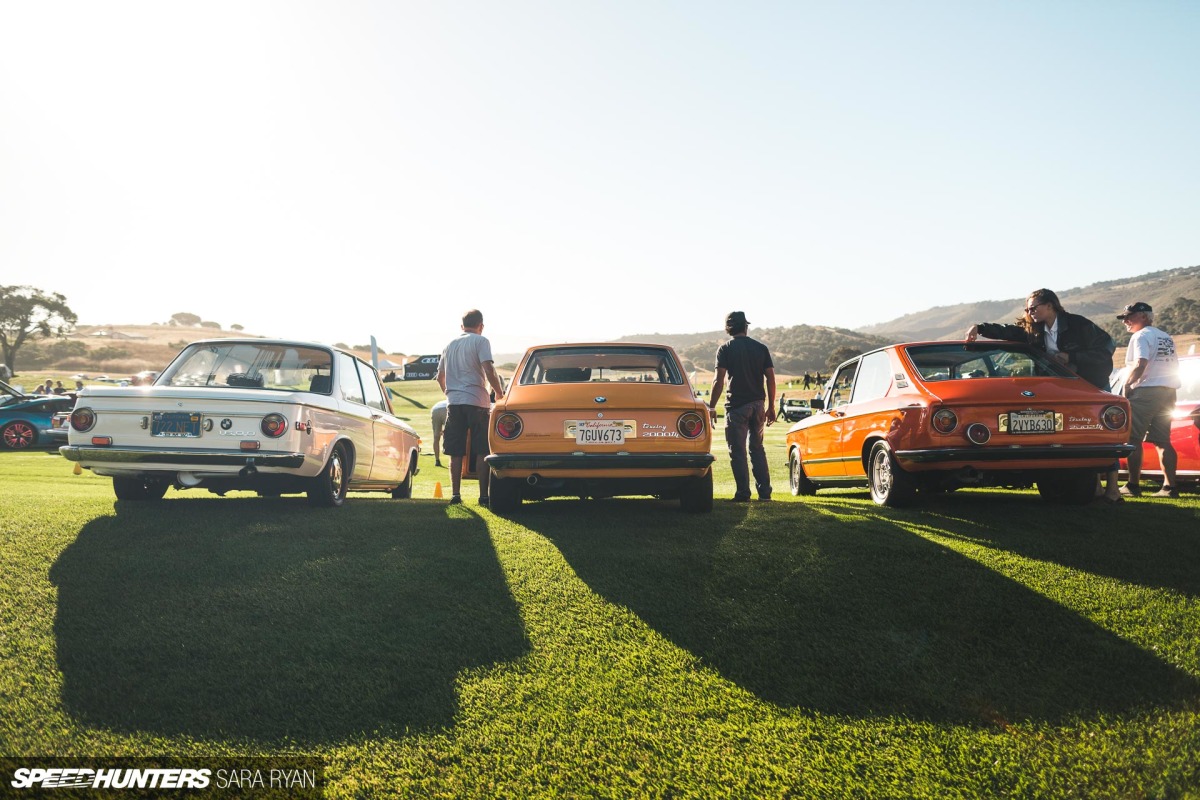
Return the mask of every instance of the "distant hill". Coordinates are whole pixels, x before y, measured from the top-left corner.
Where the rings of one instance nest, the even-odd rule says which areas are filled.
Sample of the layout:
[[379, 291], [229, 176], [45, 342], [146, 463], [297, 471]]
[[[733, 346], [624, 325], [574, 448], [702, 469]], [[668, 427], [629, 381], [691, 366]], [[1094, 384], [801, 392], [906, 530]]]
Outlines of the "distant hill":
[[[1162, 313], [1180, 301], [1200, 302], [1200, 265], [1151, 273], [1131, 278], [1097, 283], [1083, 287], [1063, 290], [1050, 285], [1068, 311], [1086, 316], [1118, 333], [1121, 328], [1109, 326], [1117, 311], [1127, 304], [1138, 300], [1145, 301], [1155, 308], [1157, 321], [1162, 321]], [[971, 325], [980, 322], [1011, 322], [1021, 315], [1026, 295], [1009, 299], [935, 307], [902, 316], [890, 321], [861, 328], [861, 333], [883, 337], [896, 341], [931, 340], [960, 338]], [[1172, 333], [1193, 332], [1181, 330], [1168, 330]]]
[[[788, 327], [762, 328], [750, 328], [750, 335], [766, 344], [771, 350], [777, 373], [797, 375], [806, 372], [827, 371], [829, 355], [839, 348], [850, 348], [861, 352], [891, 343], [892, 339], [845, 329], [820, 326], [797, 325]], [[670, 345], [698, 369], [711, 370], [714, 366], [716, 349], [729, 337], [721, 330], [689, 334], [640, 334], [623, 337], [616, 341], [646, 342]]]

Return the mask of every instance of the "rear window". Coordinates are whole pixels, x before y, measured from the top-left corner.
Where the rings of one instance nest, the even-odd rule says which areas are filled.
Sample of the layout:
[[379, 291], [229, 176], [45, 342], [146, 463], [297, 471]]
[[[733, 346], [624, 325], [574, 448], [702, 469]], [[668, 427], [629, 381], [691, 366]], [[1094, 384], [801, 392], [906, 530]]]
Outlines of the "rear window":
[[214, 387], [228, 386], [269, 390], [297, 390], [329, 393], [332, 358], [332, 351], [300, 346], [235, 342], [195, 344], [184, 350], [158, 379], [155, 385], [165, 386]]
[[904, 348], [920, 379], [925, 382], [1024, 377], [1077, 377], [1072, 371], [1038, 351], [1021, 345], [986, 343], [917, 345]]
[[563, 347], [538, 350], [530, 356], [520, 376], [520, 385], [579, 383], [633, 382], [682, 385], [684, 381], [682, 373], [670, 351], [661, 348], [639, 347]]

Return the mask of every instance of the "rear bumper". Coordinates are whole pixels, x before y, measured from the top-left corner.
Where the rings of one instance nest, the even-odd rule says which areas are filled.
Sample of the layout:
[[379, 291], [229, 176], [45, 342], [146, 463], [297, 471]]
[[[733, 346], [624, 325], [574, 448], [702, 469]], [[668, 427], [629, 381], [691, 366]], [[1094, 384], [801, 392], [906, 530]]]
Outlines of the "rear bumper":
[[896, 451], [895, 456], [900, 463], [925, 464], [958, 462], [969, 463], [998, 463], [1024, 461], [1106, 460], [1111, 461], [1127, 457], [1135, 447], [1130, 444], [1107, 444], [1103, 445], [1042, 445], [1032, 446], [1014, 445], [1002, 447], [968, 447], [938, 448]]
[[257, 468], [268, 467], [288, 469], [298, 469], [304, 465], [306, 456], [302, 453], [264, 453], [252, 451], [235, 452], [211, 450], [167, 450], [130, 447], [126, 448], [73, 446], [62, 446], [59, 451], [67, 460], [92, 464], [159, 466], [175, 469], [182, 467], [230, 467], [239, 469], [252, 462]]
[[659, 470], [702, 470], [707, 468], [716, 460], [711, 453], [619, 454], [490, 454], [484, 459], [490, 467], [498, 471], [510, 470], [541, 471], [580, 471], [613, 470], [635, 472]]

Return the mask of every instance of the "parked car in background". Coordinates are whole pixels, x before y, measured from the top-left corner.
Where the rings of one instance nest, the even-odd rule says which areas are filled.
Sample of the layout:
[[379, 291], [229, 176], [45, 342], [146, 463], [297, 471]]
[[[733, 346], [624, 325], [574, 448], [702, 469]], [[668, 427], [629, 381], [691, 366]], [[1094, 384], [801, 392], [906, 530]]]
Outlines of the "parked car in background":
[[[1200, 482], [1200, 388], [1200, 354], [1179, 357], [1181, 384], [1172, 418], [1171, 442], [1178, 456], [1177, 479], [1180, 484], [1188, 484]], [[1142, 478], [1162, 480], [1163, 474], [1157, 450], [1151, 443], [1143, 443], [1143, 457]]]
[[828, 382], [822, 399], [812, 401], [818, 412], [793, 426], [786, 436], [792, 493], [811, 494], [824, 487], [867, 485], [876, 504], [898, 507], [912, 502], [917, 492], [939, 492], [967, 486], [1037, 487], [1045, 500], [1078, 504], [1093, 500], [1097, 473], [1128, 452], [1129, 406], [1125, 399], [1097, 389], [1060, 364], [1023, 344], [1000, 342], [929, 342], [894, 345], [863, 354], [840, 365]]
[[0, 449], [22, 450], [51, 443], [50, 435], [54, 414], [63, 411], [69, 411], [73, 406], [74, 398], [66, 395], [29, 395], [0, 380]]
[[69, 426], [71, 411], [62, 411], [55, 414], [51, 420], [51, 426], [47, 433], [47, 441], [52, 446], [60, 446], [68, 442]]
[[410, 497], [421, 443], [413, 429], [396, 417], [374, 368], [348, 352], [318, 344], [266, 339], [201, 340], [186, 347], [150, 386], [88, 387], [82, 392], [72, 414], [68, 445], [59, 449], [65, 457], [100, 475], [112, 477], [116, 496], [123, 500], [161, 500], [168, 488], [205, 488], [218, 494], [237, 489], [253, 490], [265, 496], [304, 492], [314, 506], [341, 506], [348, 491], [384, 491], [397, 498]]
[[524, 501], [560, 496], [597, 497], [648, 495], [678, 499], [685, 511], [706, 512], [712, 510], [713, 490], [710, 417], [705, 403], [697, 398], [674, 350], [661, 344], [550, 344], [527, 350], [504, 397], [497, 399], [490, 416], [490, 499], [492, 510], [502, 513], [515, 509]]
[[791, 399], [785, 398], [782, 403], [782, 416], [785, 421], [792, 422], [797, 422], [812, 415], [813, 411], [808, 400], [800, 399]]

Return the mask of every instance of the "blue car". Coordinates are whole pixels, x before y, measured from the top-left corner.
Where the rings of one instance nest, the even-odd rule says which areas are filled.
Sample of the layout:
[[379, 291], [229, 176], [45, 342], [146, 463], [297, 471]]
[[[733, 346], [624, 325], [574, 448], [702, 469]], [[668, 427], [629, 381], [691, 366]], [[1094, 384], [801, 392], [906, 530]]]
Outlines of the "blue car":
[[0, 449], [24, 450], [41, 443], [45, 446], [53, 443], [51, 438], [52, 420], [56, 413], [71, 410], [75, 401], [74, 397], [67, 395], [29, 395], [19, 391], [0, 380]]

